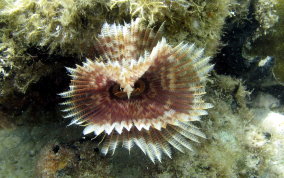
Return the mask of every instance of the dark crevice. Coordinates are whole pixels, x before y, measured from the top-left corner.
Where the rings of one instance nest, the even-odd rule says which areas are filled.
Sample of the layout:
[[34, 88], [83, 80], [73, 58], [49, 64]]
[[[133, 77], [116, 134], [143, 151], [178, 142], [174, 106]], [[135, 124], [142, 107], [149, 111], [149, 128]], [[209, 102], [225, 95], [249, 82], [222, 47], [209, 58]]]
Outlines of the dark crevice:
[[223, 31], [224, 31], [223, 35], [221, 40], [226, 46], [221, 49], [220, 53], [218, 53], [213, 62], [215, 63], [215, 71], [219, 74], [231, 75], [237, 77], [242, 77], [243, 74], [248, 72], [252, 66], [242, 55], [242, 49], [245, 43], [249, 37], [253, 35], [259, 24], [255, 19], [253, 13], [254, 15], [254, 8], [253, 6], [254, 2], [252, 1], [249, 8], [249, 12], [246, 18], [242, 24], [235, 22], [234, 17], [228, 18], [226, 20], [226, 25]]

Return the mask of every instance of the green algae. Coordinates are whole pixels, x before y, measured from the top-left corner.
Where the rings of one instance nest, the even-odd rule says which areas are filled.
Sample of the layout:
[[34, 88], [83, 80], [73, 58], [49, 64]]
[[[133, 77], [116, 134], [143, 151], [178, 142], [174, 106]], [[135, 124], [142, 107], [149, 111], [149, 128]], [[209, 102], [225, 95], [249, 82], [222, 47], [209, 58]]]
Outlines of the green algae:
[[264, 8], [261, 4], [258, 8], [258, 15], [260, 26], [256, 32], [250, 44], [245, 47], [245, 54], [249, 56], [259, 56], [263, 59], [267, 58], [267, 56], [274, 57], [275, 59], [275, 64], [273, 69], [273, 73], [276, 80], [283, 84], [284, 80], [284, 74], [283, 70], [284, 64], [284, 42], [283, 44], [284, 34], [283, 30], [284, 26], [284, 4], [279, 1], [263, 1]]
[[[129, 22], [131, 18], [139, 17], [152, 26], [158, 26], [165, 21], [165, 30], [163, 35], [174, 45], [182, 41], [194, 43], [198, 46], [206, 48], [206, 55], [215, 55], [222, 44], [220, 40], [226, 17], [234, 15], [241, 24], [248, 11], [248, 1], [214, 0], [210, 1], [194, 0], [182, 0], [176, 1], [166, 0], [156, 1], [140, 0], [136, 1], [128, 0], [111, 0], [107, 1], [99, 0], [76, 1], [70, 0], [57, 1], [53, 0], [21, 0], [17, 1], [7, 0], [0, 2], [1, 15], [0, 19], [1, 35], [0, 57], [2, 61], [0, 65], [1, 81], [0, 85], [1, 95], [0, 103], [10, 104], [9, 99], [18, 102], [19, 98], [15, 93], [27, 93], [33, 84], [38, 83], [44, 76], [50, 76], [57, 70], [65, 65], [65, 61], [69, 61], [69, 65], [75, 61], [72, 57], [82, 61], [86, 57], [91, 56], [92, 45], [104, 22]], [[94, 151], [96, 145], [90, 141], [73, 143], [76, 136], [80, 138], [81, 131], [71, 135], [71, 128], [66, 129], [65, 125], [51, 126], [16, 128], [16, 130], [5, 130], [0, 133], [0, 139], [5, 145], [0, 148], [0, 156], [5, 155], [0, 174], [9, 176], [32, 177], [36, 162], [41, 161], [37, 157], [42, 147], [54, 139], [56, 133], [56, 140], [76, 148], [75, 154], [80, 156], [70, 171], [59, 170], [56, 174], [63, 177], [82, 176], [82, 177], [109, 176], [109, 173], [122, 177], [182, 177], [256, 177], [262, 175], [271, 175], [281, 176], [281, 171], [270, 172], [271, 167], [280, 167], [281, 163], [274, 166], [270, 160], [274, 146], [264, 135], [264, 130], [259, 127], [251, 111], [247, 106], [247, 98], [251, 92], [247, 91], [243, 81], [226, 76], [214, 75], [208, 85], [208, 101], [214, 103], [215, 107], [201, 124], [209, 138], [197, 146], [199, 154], [189, 153], [183, 154], [175, 153], [172, 160], [168, 158], [158, 165], [152, 165], [141, 152], [133, 153], [118, 153], [112, 157], [103, 157]], [[264, 58], [268, 55], [274, 56], [278, 55], [273, 73], [277, 73], [282, 49], [279, 38], [284, 35], [272, 33], [271, 29], [278, 29], [278, 33], [283, 26], [281, 17], [275, 25], [275, 18], [270, 21], [263, 20], [265, 13], [272, 12], [260, 6], [258, 20], [263, 25], [254, 36], [256, 44], [252, 45], [252, 51], [261, 52], [272, 52], [263, 54]], [[31, 117], [35, 117], [41, 120], [52, 120], [52, 118], [45, 118], [46, 113], [39, 111], [28, 112], [25, 110], [21, 120], [24, 124]], [[271, 44], [279, 46], [279, 50], [271, 51], [269, 43], [263, 39], [273, 37]], [[67, 78], [66, 73], [62, 72], [52, 77], [57, 78]], [[279, 3], [277, 13], [282, 17], [281, 10], [283, 6]], [[257, 48], [257, 44], [264, 44], [267, 49]], [[5, 112], [11, 114], [15, 111], [11, 109]], [[263, 146], [256, 147], [259, 143], [265, 142]], [[30, 53], [31, 49], [37, 48], [36, 52]], [[46, 100], [46, 95], [41, 95], [42, 100]], [[21, 108], [21, 102], [16, 106]], [[45, 110], [43, 106], [39, 110]], [[61, 117], [57, 115], [53, 117]]]
[[[34, 0], [22, 0], [16, 1], [11, 0], [7, 1], [1, 1], [0, 6], [1, 11], [0, 16], [1, 28], [0, 33], [1, 37], [0, 54], [3, 62], [0, 65], [0, 71], [2, 75], [0, 89], [3, 96], [15, 92], [25, 93], [32, 84], [36, 83], [43, 77], [52, 73], [57, 61], [50, 61], [51, 66], [44, 63], [45, 57], [34, 60], [34, 56], [29, 53], [30, 49], [37, 48], [39, 53], [45, 51], [46, 55], [58, 55], [62, 56], [62, 61], [66, 59], [69, 55], [82, 59], [93, 56], [95, 38], [100, 31], [102, 24], [106, 21], [110, 23], [128, 21], [135, 18], [140, 17], [148, 24], [159, 25], [165, 22], [165, 30], [163, 36], [170, 40], [170, 43], [176, 44], [182, 41], [196, 43], [198, 46], [207, 48], [206, 55], [214, 55], [218, 48], [223, 25], [226, 17], [229, 15], [229, 0], [219, 1], [205, 1], [193, 0], [187, 1], [183, 0], [175, 1], [168, 0], [164, 1], [160, 0], [152, 1], [145, 0], [133, 1], [118, 1], [114, 0], [104, 1], [98, 0], [76, 1], [72, 0], [54, 1], [42, 0], [38, 1]], [[16, 82], [11, 79], [16, 77]]]
[[[3, 143], [0, 148], [0, 153], [2, 169], [0, 169], [0, 175], [4, 175], [24, 177], [33, 177], [45, 175], [60, 177], [159, 177], [227, 177], [251, 176], [254, 177], [266, 174], [274, 176], [281, 176], [281, 171], [272, 171], [271, 168], [276, 169], [282, 164], [274, 165], [270, 155], [275, 154], [276, 148], [273, 140], [277, 141], [278, 138], [274, 135], [270, 137], [265, 137], [270, 132], [259, 127], [258, 117], [254, 117], [251, 109], [247, 108], [247, 98], [250, 94], [245, 89], [241, 80], [232, 78], [228, 76], [214, 74], [211, 78], [212, 82], [208, 83], [207, 90], [208, 94], [206, 99], [215, 105], [214, 109], [211, 109], [209, 115], [200, 123], [208, 138], [199, 144], [195, 144], [196, 152], [188, 152], [184, 153], [174, 152], [172, 159], [168, 158], [163, 159], [162, 163], [153, 164], [139, 149], [133, 149], [130, 153], [126, 150], [122, 149], [118, 149], [114, 155], [104, 156], [100, 155], [98, 149], [97, 143], [101, 140], [92, 141], [91, 138], [81, 139], [81, 129], [77, 129], [73, 127], [66, 128], [64, 124], [42, 124], [34, 126], [21, 127], [17, 127], [13, 129], [0, 130], [0, 139]], [[27, 115], [17, 116], [20, 117], [30, 117]], [[262, 117], [267, 114], [261, 114]]]

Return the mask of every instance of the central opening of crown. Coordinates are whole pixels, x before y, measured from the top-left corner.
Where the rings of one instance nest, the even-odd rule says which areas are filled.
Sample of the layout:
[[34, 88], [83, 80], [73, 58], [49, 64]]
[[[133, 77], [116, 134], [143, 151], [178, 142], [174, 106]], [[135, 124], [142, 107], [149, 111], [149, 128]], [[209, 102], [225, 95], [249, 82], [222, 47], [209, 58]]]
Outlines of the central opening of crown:
[[125, 100], [130, 99], [136, 99], [140, 97], [147, 90], [148, 84], [146, 80], [144, 79], [140, 79], [135, 82], [132, 93], [131, 94], [129, 99], [128, 96], [126, 92], [124, 90], [119, 84], [115, 84], [111, 86], [109, 91], [111, 96], [116, 99], [121, 99]]

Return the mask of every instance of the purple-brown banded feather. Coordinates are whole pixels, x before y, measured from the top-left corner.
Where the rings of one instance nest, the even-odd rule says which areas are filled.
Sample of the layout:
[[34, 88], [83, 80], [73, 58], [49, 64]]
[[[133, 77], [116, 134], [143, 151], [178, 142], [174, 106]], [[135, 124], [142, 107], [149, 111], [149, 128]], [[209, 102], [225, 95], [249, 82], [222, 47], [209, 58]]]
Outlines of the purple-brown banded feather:
[[102, 28], [101, 32], [97, 38], [97, 42], [95, 46], [98, 52], [104, 59], [114, 61], [128, 60], [139, 59], [140, 56], [144, 55], [145, 51], [151, 51], [153, 48], [161, 38], [161, 33], [163, 26], [163, 24], [155, 34], [152, 28], [145, 27], [141, 24], [139, 19], [137, 19], [130, 24], [121, 25], [111, 24], [105, 23]]
[[96, 49], [101, 59], [87, 60], [82, 66], [78, 66], [74, 69], [67, 68], [72, 78], [69, 91], [59, 94], [67, 100], [61, 104], [67, 107], [62, 111], [66, 113], [65, 117], [73, 119], [71, 123], [86, 126], [83, 133], [88, 134], [93, 132], [97, 135], [104, 133], [106, 137], [101, 150], [105, 155], [110, 151], [113, 155], [117, 147], [121, 145], [130, 150], [136, 144], [153, 162], [162, 160], [162, 154], [172, 157], [172, 147], [182, 152], [187, 149], [192, 150], [191, 141], [198, 142], [198, 137], [206, 137], [191, 121], [200, 121], [200, 116], [208, 114], [205, 110], [213, 106], [203, 101], [201, 96], [205, 94], [204, 83], [208, 73], [214, 66], [209, 64], [210, 57], [203, 57], [203, 49], [196, 48], [193, 44], [180, 44], [174, 47], [170, 46], [162, 36], [161, 28], [155, 33], [151, 28], [141, 25], [140, 20], [137, 19], [130, 24], [120, 25], [104, 23], [101, 34], [97, 37]]

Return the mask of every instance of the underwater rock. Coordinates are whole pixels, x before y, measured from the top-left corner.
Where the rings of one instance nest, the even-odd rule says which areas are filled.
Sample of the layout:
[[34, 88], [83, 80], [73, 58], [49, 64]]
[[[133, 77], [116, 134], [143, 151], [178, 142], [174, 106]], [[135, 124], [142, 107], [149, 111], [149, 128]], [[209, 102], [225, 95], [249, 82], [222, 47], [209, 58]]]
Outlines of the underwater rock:
[[4, 113], [5, 112], [0, 111], [0, 129], [8, 129], [15, 128], [15, 123], [11, 121], [10, 116], [9, 118], [8, 114]]
[[[159, 0], [153, 2], [148, 0], [130, 1], [121, 1], [111, 0], [107, 1], [93, 0], [87, 0], [72, 1], [66, 0], [58, 1], [54, 0], [48, 1], [21, 0], [17, 1], [1, 1], [0, 6], [1, 11], [0, 16], [1, 27], [0, 34], [1, 38], [0, 53], [0, 76], [1, 82], [0, 89], [2, 96], [6, 96], [14, 92], [20, 92], [25, 93], [32, 84], [37, 83], [43, 76], [48, 76], [61, 66], [60, 62], [67, 62], [76, 56], [78, 61], [82, 61], [83, 57], [92, 57], [94, 49], [93, 43], [104, 21], [121, 22], [125, 21], [129, 23], [131, 18], [140, 17], [145, 21], [153, 23], [153, 25], [159, 25], [165, 22], [165, 30], [163, 36], [167, 37], [172, 44], [176, 44], [180, 41], [195, 43], [199, 46], [206, 46], [206, 55], [211, 55], [215, 54], [219, 44], [222, 28], [226, 18], [229, 14], [229, 0], [200, 1], [196, 0], [185, 1]], [[61, 56], [60, 61], [59, 59], [53, 56]], [[47, 58], [49, 66], [45, 63]], [[48, 57], [49, 53], [52, 57]]]
[[[254, 90], [253, 95], [259, 91], [270, 93], [275, 97], [279, 98], [282, 103], [284, 100], [284, 95], [282, 91], [284, 88], [279, 79], [279, 74], [283, 71], [281, 67], [281, 63], [283, 55], [282, 52], [284, 48], [280, 46], [284, 43], [280, 39], [284, 39], [281, 36], [283, 31], [282, 18], [278, 18], [283, 15], [283, 11], [281, 9], [284, 4], [274, 0], [269, 1], [247, 1], [247, 3], [240, 3], [247, 6], [241, 6], [245, 9], [241, 11], [237, 11], [234, 15], [227, 18], [226, 22], [224, 34], [222, 38], [222, 43], [226, 44], [220, 51], [220, 52], [213, 60], [216, 64], [215, 70], [219, 74], [231, 75], [244, 80], [249, 90]], [[269, 39], [269, 41], [264, 41], [265, 37]], [[274, 49], [280, 50], [278, 52], [274, 50]], [[275, 44], [279, 44], [277, 48]]]
[[[0, 131], [0, 141], [5, 141], [10, 149], [0, 143], [0, 177], [36, 177], [33, 173], [36, 166], [36, 156], [43, 145], [47, 145], [57, 140], [58, 145], [70, 152], [71, 163], [63, 160], [63, 164], [58, 164], [51, 175], [70, 177], [223, 177], [283, 177], [283, 141], [282, 122], [275, 122], [273, 118], [283, 118], [283, 88], [279, 83], [283, 74], [283, 41], [283, 4], [281, 0], [231, 0], [214, 0], [210, 1], [190, 0], [157, 0], [153, 1], [143, 0], [107, 0], [77, 0], [48, 1], [24, 0], [8, 0], [0, 2], [0, 88], [1, 92], [0, 107], [5, 122]], [[174, 159], [167, 158], [162, 163], [153, 164], [138, 150], [132, 150], [131, 155], [126, 151], [121, 153], [118, 149], [115, 156], [102, 156], [98, 153], [97, 140], [80, 141], [82, 130], [71, 127], [66, 128], [67, 121], [61, 119], [57, 105], [61, 99], [55, 94], [68, 88], [69, 79], [63, 66], [75, 67], [75, 63], [80, 63], [87, 57], [95, 55], [93, 42], [105, 20], [112, 23], [129, 22], [138, 17], [155, 29], [165, 22], [164, 36], [173, 44], [183, 41], [206, 47], [206, 55], [213, 56], [217, 72], [210, 79], [206, 87], [207, 91], [206, 99], [216, 106], [199, 125], [209, 138], [197, 146], [198, 154], [190, 152], [183, 154], [173, 151]], [[9, 129], [9, 124], [12, 118], [16, 123], [16, 127]], [[41, 127], [31, 128], [27, 126], [40, 124]], [[268, 103], [259, 104], [265, 97]], [[51, 122], [55, 124], [49, 127], [47, 122]], [[50, 168], [41, 166], [42, 170]], [[277, 24], [275, 16], [279, 16]], [[54, 154], [55, 161], [59, 162]], [[273, 74], [277, 80], [273, 80]], [[49, 163], [48, 159], [42, 159]]]
[[279, 99], [278, 99], [271, 95], [266, 93], [260, 92], [259, 92], [255, 99], [256, 100], [252, 103], [256, 104], [253, 106], [255, 107], [270, 109], [277, 108], [280, 106], [280, 102]]
[[76, 156], [73, 150], [65, 146], [56, 144], [49, 144], [45, 146], [44, 147], [39, 154], [39, 159], [37, 160], [36, 167], [36, 174], [38, 177], [47, 178], [53, 178], [58, 177], [58, 174], [62, 174], [63, 173], [59, 173], [69, 168], [74, 167], [75, 160]]
[[268, 23], [271, 25], [266, 25], [269, 27], [269, 31], [264, 33], [260, 36], [259, 36], [255, 39], [248, 41], [247, 45], [244, 46], [244, 54], [249, 57], [254, 56], [258, 56], [262, 58], [264, 58], [267, 56], [273, 56], [274, 59], [275, 57], [275, 64], [273, 67], [273, 71], [272, 71], [275, 79], [282, 85], [283, 85], [284, 79], [284, 75], [283, 71], [284, 65], [284, 56], [283, 58], [284, 52], [283, 54], [284, 48], [283, 42], [284, 36], [283, 30], [284, 22], [284, 6], [283, 2], [278, 1], [274, 1], [268, 5], [271, 8], [268, 10], [263, 12], [265, 16], [266, 13], [267, 18], [272, 18], [273, 16], [274, 22], [269, 23], [268, 19], [266, 23]]
[[262, 160], [267, 167], [266, 169], [261, 169], [259, 170], [261, 175], [267, 175], [271, 177], [283, 177], [284, 175], [284, 166], [283, 162], [284, 158], [283, 154], [284, 148], [284, 115], [280, 113], [269, 111], [262, 111], [258, 109], [254, 111], [256, 117], [255, 117], [258, 122], [257, 124], [256, 122], [256, 127], [258, 130], [258, 135], [259, 133], [265, 136], [261, 140], [261, 138], [258, 139], [258, 143], [265, 142], [259, 145], [259, 150], [263, 152], [262, 156], [264, 156]]
[[[255, 111], [253, 115], [251, 109], [247, 105], [247, 98], [250, 92], [246, 91], [242, 81], [228, 76], [214, 74], [211, 78], [213, 80], [207, 84], [207, 100], [214, 104], [214, 109], [209, 112], [209, 116], [204, 118], [204, 122], [200, 123], [208, 138], [200, 144], [196, 145], [198, 153], [190, 152], [183, 153], [173, 152], [173, 159], [166, 158], [162, 163], [154, 164], [143, 155], [141, 151], [137, 149], [132, 150], [130, 155], [128, 151], [119, 149], [114, 156], [104, 156], [99, 154], [99, 149], [97, 145], [101, 138], [94, 140], [88, 138], [84, 139], [79, 139], [81, 130], [74, 131], [76, 128], [66, 127], [65, 123], [52, 125], [46, 124], [42, 127], [15, 129], [11, 131], [0, 130], [0, 140], [11, 136], [21, 138], [21, 142], [17, 141], [18, 145], [10, 150], [4, 150], [0, 155], [1, 166], [6, 170], [0, 170], [0, 174], [11, 175], [32, 175], [34, 170], [30, 167], [35, 165], [35, 157], [39, 163], [42, 160], [48, 161], [47, 167], [43, 166], [38, 171], [48, 170], [49, 165], [54, 165], [56, 169], [51, 169], [53, 174], [63, 177], [127, 177], [160, 177], [165, 176], [190, 177], [223, 177], [252, 176], [270, 175], [281, 176], [282, 166], [280, 154], [282, 149], [278, 143], [283, 141], [283, 138], [274, 136], [282, 129], [277, 129], [274, 132], [272, 127], [276, 126], [280, 128], [281, 122], [270, 123], [270, 119], [262, 123], [259, 119], [267, 116], [259, 106], [257, 109], [262, 111]], [[60, 149], [63, 149], [68, 152], [66, 159], [58, 160]], [[38, 152], [45, 152], [49, 158], [54, 158], [54, 160], [46, 159], [40, 159], [36, 156]], [[3, 131], [8, 132], [8, 134], [3, 134]], [[57, 143], [53, 148], [53, 143]], [[3, 154], [8, 156], [3, 158]], [[72, 162], [67, 161], [71, 158]], [[267, 125], [266, 129], [262, 128]], [[17, 164], [14, 160], [18, 160]], [[62, 160], [63, 164], [59, 164]], [[272, 164], [276, 161], [277, 164]], [[54, 142], [55, 139], [59, 141]]]

